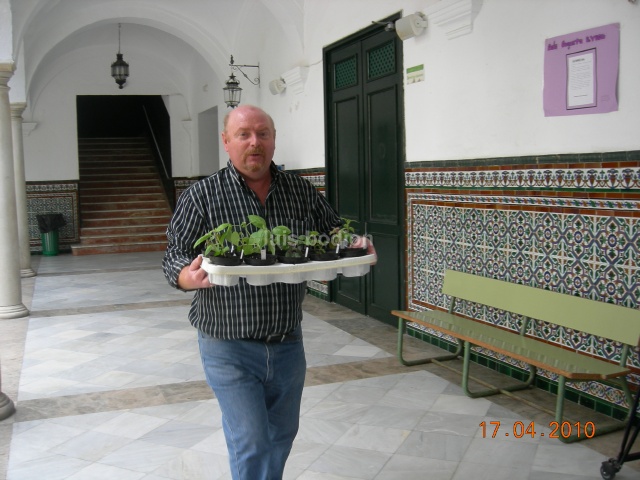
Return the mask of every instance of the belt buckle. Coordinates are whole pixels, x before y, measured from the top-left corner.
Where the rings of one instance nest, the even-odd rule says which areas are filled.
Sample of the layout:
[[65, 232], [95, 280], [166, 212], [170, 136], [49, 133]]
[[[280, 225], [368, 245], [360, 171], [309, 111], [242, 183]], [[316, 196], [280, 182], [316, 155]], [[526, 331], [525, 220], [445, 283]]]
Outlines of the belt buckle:
[[277, 342], [281, 343], [285, 340], [286, 336], [286, 334], [270, 334], [272, 335], [268, 335], [266, 339], [266, 343], [273, 343]]

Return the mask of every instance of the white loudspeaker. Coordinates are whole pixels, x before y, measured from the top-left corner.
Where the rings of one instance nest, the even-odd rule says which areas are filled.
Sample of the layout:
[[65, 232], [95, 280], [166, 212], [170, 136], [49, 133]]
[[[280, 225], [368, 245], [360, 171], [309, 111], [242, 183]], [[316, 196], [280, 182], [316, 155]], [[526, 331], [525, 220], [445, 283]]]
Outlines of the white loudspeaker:
[[405, 40], [421, 34], [427, 26], [427, 22], [423, 15], [419, 13], [415, 13], [402, 18], [396, 21], [395, 24], [396, 33], [401, 40]]
[[269, 82], [269, 86], [270, 92], [274, 95], [280, 94], [282, 92], [286, 89], [286, 85], [285, 81], [281, 78], [278, 78]]

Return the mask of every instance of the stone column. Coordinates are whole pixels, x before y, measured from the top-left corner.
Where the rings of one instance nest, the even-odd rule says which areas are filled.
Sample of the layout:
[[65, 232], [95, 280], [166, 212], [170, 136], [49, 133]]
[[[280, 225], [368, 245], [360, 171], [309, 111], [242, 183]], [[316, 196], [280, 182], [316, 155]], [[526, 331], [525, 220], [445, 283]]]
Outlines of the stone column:
[[1, 382], [1, 369], [0, 372], [0, 421], [5, 419], [11, 416], [15, 411], [15, 406], [13, 402], [7, 395], [3, 393], [1, 387], [2, 387]]
[[11, 103], [11, 109], [13, 144], [13, 152], [15, 185], [17, 218], [18, 226], [18, 234], [20, 250], [20, 272], [22, 278], [32, 277], [36, 275], [35, 271], [31, 267], [30, 237], [29, 232], [25, 173], [22, 124], [23, 119], [22, 114], [26, 107], [26, 103]]
[[13, 64], [0, 64], [0, 204], [3, 208], [0, 208], [0, 320], [5, 319], [25, 317], [29, 315], [29, 311], [22, 303], [22, 297], [21, 278], [20, 274], [18, 228], [16, 203], [11, 120], [8, 82], [13, 73]]

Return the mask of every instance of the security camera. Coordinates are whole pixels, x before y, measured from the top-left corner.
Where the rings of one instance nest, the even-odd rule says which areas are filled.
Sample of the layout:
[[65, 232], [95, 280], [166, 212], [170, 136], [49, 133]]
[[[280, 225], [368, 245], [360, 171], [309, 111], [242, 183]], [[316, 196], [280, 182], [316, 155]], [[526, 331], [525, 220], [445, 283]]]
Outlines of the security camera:
[[272, 94], [275, 95], [282, 93], [286, 88], [286, 84], [285, 82], [282, 78], [278, 78], [269, 82], [269, 89]]

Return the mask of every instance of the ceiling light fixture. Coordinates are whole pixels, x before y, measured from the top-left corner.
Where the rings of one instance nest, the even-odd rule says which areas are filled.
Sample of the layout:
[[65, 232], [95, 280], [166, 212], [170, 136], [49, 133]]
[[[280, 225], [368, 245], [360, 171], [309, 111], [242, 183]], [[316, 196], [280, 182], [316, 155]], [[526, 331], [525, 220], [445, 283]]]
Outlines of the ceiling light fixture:
[[118, 89], [122, 89], [124, 84], [125, 84], [129, 75], [129, 64], [123, 60], [123, 55], [120, 51], [120, 37], [121, 25], [119, 22], [118, 27], [118, 50], [117, 57], [116, 61], [111, 64], [111, 75], [120, 88]]

